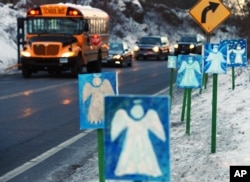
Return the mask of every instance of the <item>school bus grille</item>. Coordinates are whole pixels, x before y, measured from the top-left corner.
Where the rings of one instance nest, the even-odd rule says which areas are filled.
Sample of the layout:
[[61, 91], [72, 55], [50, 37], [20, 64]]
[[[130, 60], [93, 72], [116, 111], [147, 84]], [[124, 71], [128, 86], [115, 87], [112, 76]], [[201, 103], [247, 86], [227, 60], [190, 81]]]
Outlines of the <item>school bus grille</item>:
[[36, 55], [43, 56], [54, 56], [58, 54], [59, 50], [59, 45], [46, 45], [48, 46], [41, 44], [35, 44], [33, 47], [34, 52]]

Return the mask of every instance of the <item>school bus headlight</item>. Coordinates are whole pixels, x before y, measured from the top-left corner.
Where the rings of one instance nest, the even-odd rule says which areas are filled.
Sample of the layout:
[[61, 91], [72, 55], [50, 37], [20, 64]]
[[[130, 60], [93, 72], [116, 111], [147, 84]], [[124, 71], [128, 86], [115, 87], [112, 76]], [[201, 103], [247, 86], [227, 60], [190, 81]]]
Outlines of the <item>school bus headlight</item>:
[[21, 55], [25, 57], [30, 57], [31, 55], [29, 52], [25, 51], [21, 51]]
[[74, 52], [66, 52], [62, 54], [62, 57], [70, 57], [74, 56]]
[[160, 50], [158, 46], [154, 46], [153, 49], [154, 52], [159, 52], [159, 50]]
[[195, 47], [194, 44], [190, 44], [189, 48], [192, 49]]
[[139, 46], [135, 46], [134, 49], [134, 51], [139, 51], [140, 47], [139, 49]]

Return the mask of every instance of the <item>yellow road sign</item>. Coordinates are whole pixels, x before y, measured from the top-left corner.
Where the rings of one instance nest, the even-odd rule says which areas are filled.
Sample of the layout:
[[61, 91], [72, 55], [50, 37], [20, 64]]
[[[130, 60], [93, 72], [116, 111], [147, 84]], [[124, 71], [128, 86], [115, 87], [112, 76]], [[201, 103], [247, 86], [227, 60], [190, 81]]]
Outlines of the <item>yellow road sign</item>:
[[226, 7], [224, 5], [221, 1], [222, 0], [201, 0], [195, 4], [189, 11], [189, 13], [202, 28], [208, 33], [212, 32], [216, 27], [220, 25], [223, 21], [231, 15], [231, 14], [230, 10]]

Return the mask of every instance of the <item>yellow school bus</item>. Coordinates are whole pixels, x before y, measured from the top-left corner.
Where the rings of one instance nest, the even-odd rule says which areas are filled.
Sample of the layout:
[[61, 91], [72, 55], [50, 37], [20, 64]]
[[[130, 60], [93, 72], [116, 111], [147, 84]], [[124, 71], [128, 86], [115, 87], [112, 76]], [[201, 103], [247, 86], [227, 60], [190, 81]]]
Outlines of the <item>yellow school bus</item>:
[[18, 49], [18, 64], [24, 78], [31, 77], [32, 74], [41, 71], [46, 71], [50, 74], [59, 73], [63, 71], [71, 71], [72, 76], [76, 76], [83, 71], [83, 67], [86, 67], [86, 71], [89, 73], [101, 72], [102, 67], [101, 65], [102, 59], [106, 59], [108, 55], [109, 23], [109, 17], [107, 13], [102, 10], [88, 6], [77, 5], [69, 3], [60, 3], [58, 4], [47, 4], [34, 8], [28, 10], [25, 18], [18, 18], [18, 31], [17, 35]]

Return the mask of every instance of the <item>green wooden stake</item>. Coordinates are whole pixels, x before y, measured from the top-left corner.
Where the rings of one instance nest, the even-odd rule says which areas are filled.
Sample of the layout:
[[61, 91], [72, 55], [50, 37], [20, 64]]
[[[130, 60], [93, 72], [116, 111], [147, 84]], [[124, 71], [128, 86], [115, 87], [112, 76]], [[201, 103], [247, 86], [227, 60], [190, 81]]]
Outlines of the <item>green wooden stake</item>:
[[182, 108], [181, 119], [182, 123], [184, 121], [185, 113], [186, 101], [187, 89], [184, 89], [183, 100]]
[[172, 95], [173, 91], [173, 87], [174, 73], [174, 68], [171, 68], [170, 79], [170, 88], [169, 92], [170, 98], [170, 113], [171, 111], [172, 101], [172, 97], [173, 93]]
[[233, 66], [232, 68], [232, 90], [236, 89], [235, 88], [235, 70]]
[[192, 89], [190, 88], [188, 89], [187, 90], [188, 94], [187, 92], [187, 115], [186, 130], [186, 134], [189, 135], [190, 135], [190, 129], [191, 115], [191, 101]]
[[[208, 74], [207, 73], [203, 73], [202, 84], [202, 85], [204, 88], [205, 90], [207, 88]], [[202, 92], [202, 87], [200, 90], [200, 95]]]
[[211, 136], [212, 134], [211, 141], [211, 153], [215, 153], [216, 151], [216, 127], [217, 111], [217, 92], [218, 78], [218, 74], [213, 74], [213, 88], [212, 105], [212, 129]]
[[208, 73], [205, 73], [204, 77], [204, 81], [205, 85], [204, 83], [204, 89], [208, 88], [207, 87], [208, 77]]
[[99, 172], [99, 182], [105, 182], [104, 171], [104, 146], [103, 133], [103, 129], [97, 129], [98, 135], [98, 156]]

